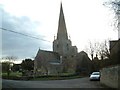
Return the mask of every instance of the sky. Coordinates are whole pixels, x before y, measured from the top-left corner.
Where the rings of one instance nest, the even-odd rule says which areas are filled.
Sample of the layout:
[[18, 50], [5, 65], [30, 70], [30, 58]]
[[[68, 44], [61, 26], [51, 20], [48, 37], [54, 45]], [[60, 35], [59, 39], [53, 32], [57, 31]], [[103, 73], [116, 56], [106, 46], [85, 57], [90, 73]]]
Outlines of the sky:
[[0, 27], [4, 28], [8, 30], [11, 30], [24, 34], [34, 37], [40, 38], [40, 40], [33, 38], [32, 38], [18, 34], [0, 29], [1, 34], [2, 36], [1, 40], [2, 44], [2, 48], [1, 46], [2, 52], [1, 57], [10, 56], [14, 56], [18, 57], [18, 61], [27, 58], [33, 58], [35, 57], [37, 53], [39, 48], [43, 50], [53, 51], [52, 50], [52, 43], [54, 39], [54, 35], [56, 36], [57, 34], [58, 24], [60, 9], [60, 4], [62, 1], [63, 10], [68, 34], [71, 38], [72, 44], [73, 46], [76, 45], [78, 49], [79, 52], [83, 50], [85, 50], [85, 48], [89, 46], [89, 41], [93, 42], [98, 41], [102, 41], [108, 39], [114, 40], [118, 39], [118, 34], [117, 30], [114, 30], [114, 26], [112, 24], [114, 15], [112, 11], [108, 8], [103, 5], [103, 4], [105, 0], [0, 0], [0, 16], [1, 22]]

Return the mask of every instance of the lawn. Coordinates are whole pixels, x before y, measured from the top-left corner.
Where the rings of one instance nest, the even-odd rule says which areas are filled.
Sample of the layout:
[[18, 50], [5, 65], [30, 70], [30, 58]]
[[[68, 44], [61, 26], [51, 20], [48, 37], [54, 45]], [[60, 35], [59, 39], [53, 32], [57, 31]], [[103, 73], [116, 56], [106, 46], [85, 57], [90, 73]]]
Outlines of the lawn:
[[22, 73], [20, 72], [11, 72], [8, 78], [7, 73], [2, 73], [2, 78], [6, 79], [19, 80], [30, 80], [34, 81], [38, 80], [36, 81], [43, 80], [59, 80], [72, 79], [84, 77], [83, 75], [79, 75], [68, 73], [64, 73], [60, 75], [44, 75], [35, 77], [31, 76], [32, 77], [28, 76], [22, 76]]
[[21, 80], [22, 76], [22, 73], [20, 72], [11, 72], [8, 77], [7, 73], [2, 73], [2, 78], [5, 79], [17, 80]]
[[[11, 72], [9, 76], [21, 77], [22, 75], [22, 73], [20, 72]], [[7, 76], [7, 73], [2, 73], [3, 78], [5, 76]]]

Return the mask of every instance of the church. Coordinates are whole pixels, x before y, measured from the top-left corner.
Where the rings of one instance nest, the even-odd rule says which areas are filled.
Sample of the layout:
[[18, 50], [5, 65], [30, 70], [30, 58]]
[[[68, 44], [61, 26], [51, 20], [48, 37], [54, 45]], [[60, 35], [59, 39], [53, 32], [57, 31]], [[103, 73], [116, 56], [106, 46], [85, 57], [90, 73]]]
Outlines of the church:
[[76, 64], [76, 56], [78, 53], [77, 47], [76, 46], [72, 46], [72, 42], [71, 41], [68, 37], [67, 29], [66, 26], [65, 19], [63, 11], [62, 3], [61, 2], [60, 11], [58, 25], [57, 37], [55, 38], [54, 36], [53, 47], [53, 51], [47, 51], [39, 49], [35, 58], [34, 67], [34, 73], [37, 75], [52, 75], [59, 74], [65, 72], [73, 72], [73, 73], [75, 72]]

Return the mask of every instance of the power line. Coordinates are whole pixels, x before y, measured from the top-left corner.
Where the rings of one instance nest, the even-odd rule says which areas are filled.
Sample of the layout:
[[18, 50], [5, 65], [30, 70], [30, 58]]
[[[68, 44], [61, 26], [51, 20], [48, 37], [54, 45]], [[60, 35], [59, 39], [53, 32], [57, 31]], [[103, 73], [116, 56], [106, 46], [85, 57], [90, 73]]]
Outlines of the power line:
[[22, 33], [11, 30], [10, 30], [3, 28], [0, 27], [0, 29], [6, 31], [14, 33], [25, 36], [36, 39], [44, 41], [50, 42], [50, 41], [43, 39], [33, 36], [32, 36]]

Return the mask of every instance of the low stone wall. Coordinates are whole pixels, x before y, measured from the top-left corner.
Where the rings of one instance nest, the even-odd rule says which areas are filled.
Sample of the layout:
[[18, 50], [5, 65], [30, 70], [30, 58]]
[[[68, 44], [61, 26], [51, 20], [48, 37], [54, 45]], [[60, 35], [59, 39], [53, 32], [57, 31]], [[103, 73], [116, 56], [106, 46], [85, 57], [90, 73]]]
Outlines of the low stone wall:
[[107, 86], [112, 88], [116, 88], [120, 87], [119, 83], [120, 85], [120, 78], [119, 80], [120, 72], [120, 65], [115, 66], [106, 68], [103, 68], [101, 71], [100, 69], [101, 75], [100, 81], [102, 85], [103, 84]]

